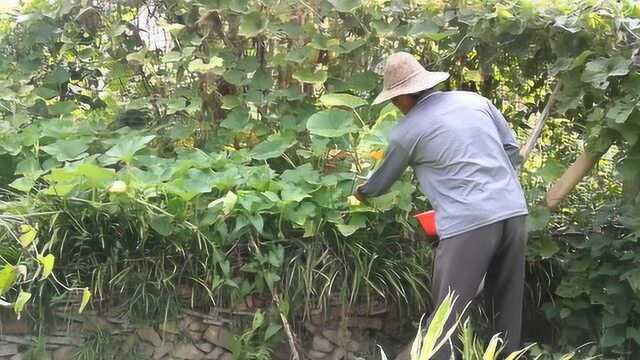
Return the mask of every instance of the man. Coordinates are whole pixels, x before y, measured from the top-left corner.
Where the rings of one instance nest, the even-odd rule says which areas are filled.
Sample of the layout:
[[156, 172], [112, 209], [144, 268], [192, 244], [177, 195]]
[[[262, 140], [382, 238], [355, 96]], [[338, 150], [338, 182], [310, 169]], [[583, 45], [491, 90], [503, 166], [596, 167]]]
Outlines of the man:
[[[389, 56], [384, 69], [384, 89], [373, 103], [379, 103], [390, 100], [406, 115], [392, 131], [384, 161], [366, 183], [357, 188], [355, 195], [361, 201], [384, 194], [401, 175], [408, 166], [412, 167], [423, 191], [434, 208], [440, 241], [435, 253], [432, 290], [433, 302], [438, 306], [451, 289], [458, 297], [454, 310], [458, 314], [474, 297], [486, 272], [484, 289], [494, 312], [495, 331], [500, 332], [505, 340], [505, 353], [518, 350], [520, 345], [527, 231], [526, 226], [527, 206], [517, 175], [521, 160], [513, 133], [502, 115], [489, 100], [473, 92], [455, 91], [442, 92], [433, 90], [435, 86], [449, 78], [449, 73], [426, 71], [412, 55], [401, 52]], [[445, 346], [436, 354], [435, 359], [450, 359], [450, 346]]]

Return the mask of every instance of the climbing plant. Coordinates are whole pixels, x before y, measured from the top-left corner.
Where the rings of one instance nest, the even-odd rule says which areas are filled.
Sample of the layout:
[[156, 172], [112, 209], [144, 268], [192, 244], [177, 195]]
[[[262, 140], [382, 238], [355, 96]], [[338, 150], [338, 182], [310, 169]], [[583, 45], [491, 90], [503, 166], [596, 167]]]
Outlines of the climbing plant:
[[[381, 85], [380, 68], [385, 57], [398, 49], [414, 53], [428, 69], [449, 71], [452, 76], [444, 88], [477, 91], [498, 104], [523, 143], [557, 83], [559, 87], [547, 126], [521, 177], [532, 211], [529, 263], [529, 314], [544, 313], [554, 331], [527, 330], [532, 341], [542, 339], [554, 346], [576, 346], [593, 339], [604, 353], [633, 357], [640, 342], [637, 255], [638, 138], [640, 134], [637, 48], [640, 6], [626, 1], [518, 1], [251, 0], [57, 1], [31, 0], [0, 16], [0, 171], [1, 198], [0, 297], [20, 312], [52, 302], [58, 293], [119, 303], [135, 316], [160, 320], [184, 303], [185, 288], [191, 303], [273, 309], [269, 321], [301, 318], [336, 301], [346, 305], [381, 302], [412, 315], [427, 310], [431, 246], [419, 240], [412, 214], [429, 206], [407, 174], [386, 195], [368, 204], [348, 203], [348, 196], [382, 159], [386, 133], [401, 116], [391, 105], [369, 106]], [[604, 155], [593, 172], [554, 214], [540, 205], [546, 190], [584, 150]]]

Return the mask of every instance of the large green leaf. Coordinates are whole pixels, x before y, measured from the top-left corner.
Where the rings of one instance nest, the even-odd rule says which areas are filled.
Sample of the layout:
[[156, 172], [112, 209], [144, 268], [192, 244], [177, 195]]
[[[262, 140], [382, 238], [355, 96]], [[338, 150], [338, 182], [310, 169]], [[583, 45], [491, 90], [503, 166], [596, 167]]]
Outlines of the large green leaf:
[[42, 267], [42, 274], [41, 278], [44, 279], [48, 278], [48, 277], [52, 272], [55, 262], [55, 256], [52, 254], [47, 254], [46, 256], [42, 256], [38, 255], [37, 259], [40, 263]]
[[295, 139], [283, 136], [282, 134], [274, 134], [264, 141], [255, 146], [252, 150], [251, 155], [252, 158], [258, 160], [265, 160], [273, 158], [279, 157], [290, 147], [295, 144]]
[[139, 136], [127, 136], [122, 138], [112, 147], [106, 152], [103, 161], [106, 164], [112, 164], [121, 161], [128, 163], [130, 163], [133, 159], [134, 154], [141, 150], [150, 142], [155, 138], [155, 135]]
[[246, 131], [251, 130], [250, 121], [250, 115], [246, 110], [236, 109], [231, 112], [228, 115], [220, 124], [221, 127], [226, 128], [237, 131], [245, 130]]
[[78, 106], [75, 102], [71, 101], [59, 101], [61, 102], [57, 102], [49, 107], [49, 112], [50, 112], [55, 115], [60, 115], [69, 114], [78, 108]]
[[17, 190], [24, 192], [29, 192], [35, 185], [35, 180], [31, 177], [25, 177], [27, 176], [18, 178], [9, 184], [9, 186]]
[[349, 94], [333, 93], [329, 93], [331, 94], [326, 94], [320, 97], [320, 102], [326, 107], [345, 107], [353, 109], [366, 105], [367, 103], [366, 101], [356, 96]]
[[83, 291], [81, 302], [78, 312], [81, 313], [82, 313], [85, 308], [88, 304], [92, 297], [92, 293], [90, 292], [88, 288], [84, 288]]
[[585, 69], [581, 77], [582, 81], [591, 83], [595, 87], [601, 89], [607, 88], [609, 84], [608, 78], [612, 76], [622, 76], [628, 74], [631, 61], [620, 56], [615, 56], [617, 57], [607, 58], [602, 57], [591, 61], [586, 64]]
[[18, 321], [20, 318], [25, 306], [32, 296], [32, 294], [21, 290], [14, 304], [14, 311], [17, 315]]
[[18, 273], [14, 267], [14, 266], [6, 264], [0, 271], [0, 297], [4, 294], [10, 289], [11, 289], [15, 282], [17, 278]]
[[36, 238], [38, 234], [36, 229], [32, 226], [28, 224], [23, 224], [19, 226], [20, 234], [18, 238], [18, 239], [23, 248], [27, 248], [31, 245]]
[[425, 37], [435, 41], [439, 41], [457, 33], [457, 31], [453, 30], [440, 30], [441, 26], [437, 24], [437, 23], [430, 19], [425, 19], [412, 25], [409, 31], [409, 36], [421, 37]]
[[86, 185], [93, 188], [99, 187], [103, 187], [112, 182], [115, 177], [115, 170], [101, 167], [92, 163], [86, 162], [75, 168], [76, 174], [83, 177], [85, 186]]
[[172, 233], [174, 228], [173, 221], [171, 217], [167, 215], [156, 215], [151, 217], [150, 224], [151, 228], [159, 234], [163, 236], [167, 236]]
[[188, 176], [179, 177], [169, 183], [165, 184], [165, 188], [167, 191], [180, 196], [183, 200], [188, 201], [192, 199], [199, 194], [211, 192], [212, 181], [215, 179], [211, 175], [199, 170], [191, 169], [188, 174]]
[[619, 124], [625, 123], [635, 108], [636, 102], [630, 97], [626, 97], [616, 101], [612, 107], [608, 110], [606, 114], [606, 118], [610, 119]]
[[42, 150], [56, 158], [56, 160], [61, 161], [66, 161], [77, 160], [84, 157], [89, 155], [85, 152], [88, 148], [89, 141], [82, 139], [76, 139], [74, 140], [59, 140], [52, 144], [48, 145], [42, 147]]
[[580, 273], [573, 275], [568, 275], [564, 277], [555, 292], [559, 296], [565, 298], [575, 298], [582, 294], [588, 294], [590, 290], [589, 280], [587, 279], [586, 274], [581, 274]]
[[338, 137], [358, 130], [354, 123], [353, 116], [351, 112], [335, 109], [331, 109], [329, 110], [325, 110], [314, 114], [307, 120], [307, 128], [311, 134], [327, 137]]

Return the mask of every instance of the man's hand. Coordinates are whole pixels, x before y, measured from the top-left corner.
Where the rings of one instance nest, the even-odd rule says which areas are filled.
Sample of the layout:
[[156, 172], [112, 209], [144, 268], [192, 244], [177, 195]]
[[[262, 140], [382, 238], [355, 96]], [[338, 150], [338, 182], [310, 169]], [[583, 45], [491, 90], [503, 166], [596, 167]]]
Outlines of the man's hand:
[[354, 192], [353, 196], [361, 202], [366, 202], [367, 198], [366, 197], [362, 192], [361, 189], [364, 185], [365, 184], [358, 186]]

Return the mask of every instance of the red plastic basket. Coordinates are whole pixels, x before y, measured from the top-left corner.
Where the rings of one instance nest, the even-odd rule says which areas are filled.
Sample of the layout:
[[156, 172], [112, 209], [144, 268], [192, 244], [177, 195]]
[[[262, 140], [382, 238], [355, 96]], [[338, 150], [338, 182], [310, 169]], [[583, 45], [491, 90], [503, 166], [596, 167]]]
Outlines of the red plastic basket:
[[434, 210], [424, 212], [420, 213], [414, 216], [419, 222], [427, 235], [432, 236], [437, 236], [436, 215]]

